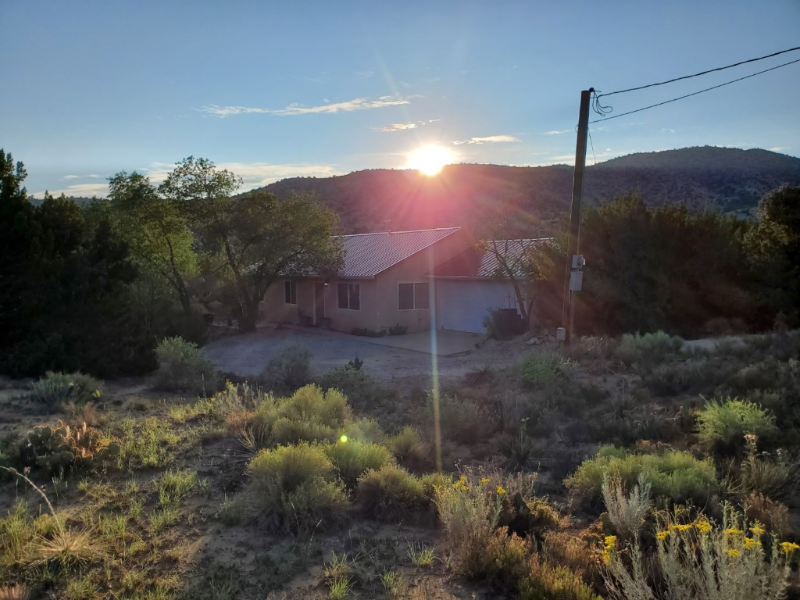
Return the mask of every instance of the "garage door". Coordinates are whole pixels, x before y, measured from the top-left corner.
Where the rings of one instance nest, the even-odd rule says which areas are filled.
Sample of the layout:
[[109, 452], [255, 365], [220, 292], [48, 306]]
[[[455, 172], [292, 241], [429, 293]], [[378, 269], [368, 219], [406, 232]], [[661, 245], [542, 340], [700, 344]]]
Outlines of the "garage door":
[[477, 333], [485, 333], [483, 322], [489, 310], [497, 308], [517, 308], [513, 288], [509, 283], [489, 281], [471, 281], [443, 280], [436, 280], [437, 328]]

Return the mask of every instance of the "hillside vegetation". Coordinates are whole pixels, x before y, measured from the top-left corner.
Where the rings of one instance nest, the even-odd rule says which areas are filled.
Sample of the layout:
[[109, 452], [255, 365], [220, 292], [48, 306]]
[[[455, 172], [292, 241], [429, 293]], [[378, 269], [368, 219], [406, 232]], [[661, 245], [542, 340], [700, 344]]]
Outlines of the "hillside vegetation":
[[[367, 170], [331, 178], [290, 178], [271, 184], [265, 188], [283, 198], [293, 192], [313, 192], [326, 204], [341, 215], [343, 228], [348, 232], [379, 231], [390, 227], [397, 230], [458, 225], [475, 228], [488, 214], [496, 212], [507, 215], [522, 212], [534, 215], [538, 224], [550, 229], [565, 213], [571, 197], [572, 171], [571, 166], [517, 167], [493, 165], [450, 165], [434, 178], [403, 170]], [[587, 167], [584, 192], [587, 203], [596, 205], [632, 190], [637, 190], [651, 207], [678, 202], [694, 209], [718, 209], [724, 212], [750, 213], [764, 194], [781, 185], [800, 183], [800, 159], [760, 149], [745, 150], [729, 148], [701, 147], [630, 155]]]

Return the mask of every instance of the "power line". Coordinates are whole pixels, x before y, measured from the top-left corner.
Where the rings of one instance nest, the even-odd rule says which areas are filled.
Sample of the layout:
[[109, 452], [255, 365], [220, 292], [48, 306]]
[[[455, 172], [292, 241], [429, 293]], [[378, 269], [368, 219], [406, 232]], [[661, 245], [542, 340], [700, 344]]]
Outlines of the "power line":
[[714, 72], [720, 71], [746, 64], [759, 61], [790, 52], [800, 50], [800, 46], [798, 46], [763, 56], [749, 59], [725, 66], [711, 69], [694, 74], [679, 77], [664, 81], [612, 92], [598, 94], [598, 98], [640, 90], [663, 85], [708, 74]]
[[[688, 94], [665, 101], [609, 117], [594, 120], [589, 123], [597, 123], [644, 111], [680, 100], [694, 96], [738, 82], [771, 71], [793, 64], [800, 62], [800, 58], [771, 68], [767, 69], [739, 78], [692, 93]], [[598, 99], [604, 95], [595, 95], [594, 103], [595, 105], [595, 111], [599, 114], [605, 114], [603, 111], [606, 107], [600, 107]], [[633, 88], [637, 90], [643, 88]]]

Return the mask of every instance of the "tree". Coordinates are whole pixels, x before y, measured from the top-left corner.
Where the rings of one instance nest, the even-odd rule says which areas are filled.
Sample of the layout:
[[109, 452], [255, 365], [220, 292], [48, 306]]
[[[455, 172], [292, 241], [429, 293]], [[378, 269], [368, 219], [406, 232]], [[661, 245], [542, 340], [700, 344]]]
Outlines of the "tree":
[[208, 160], [189, 157], [177, 165], [161, 187], [162, 193], [180, 203], [205, 253], [222, 257], [242, 312], [239, 322], [241, 331], [252, 331], [256, 326], [259, 304], [268, 288], [279, 277], [312, 273], [335, 273], [342, 261], [343, 247], [338, 234], [338, 217], [334, 212], [305, 195], [292, 195], [288, 200], [279, 201], [277, 197], [262, 190], [233, 197], [242, 181], [229, 171], [219, 170]]
[[187, 286], [187, 279], [197, 274], [197, 257], [193, 248], [194, 238], [178, 203], [175, 199], [160, 195], [147, 177], [135, 172], [129, 175], [121, 171], [109, 180], [111, 207], [118, 221], [120, 231], [129, 246], [132, 258], [143, 271], [162, 279], [173, 289], [181, 305], [186, 319], [191, 317], [190, 295]]

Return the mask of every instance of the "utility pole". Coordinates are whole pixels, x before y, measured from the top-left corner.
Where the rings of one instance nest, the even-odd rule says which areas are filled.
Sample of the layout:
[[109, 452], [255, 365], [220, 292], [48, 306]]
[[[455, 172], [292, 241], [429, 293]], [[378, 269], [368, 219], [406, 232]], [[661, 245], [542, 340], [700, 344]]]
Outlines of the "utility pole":
[[581, 288], [583, 262], [582, 257], [578, 257], [583, 180], [587, 147], [588, 123], [591, 95], [594, 90], [590, 88], [581, 92], [581, 96], [576, 149], [569, 235], [565, 271], [564, 300], [562, 314], [562, 322], [566, 327], [564, 342], [570, 344], [574, 331], [574, 312], [575, 308], [574, 293]]

